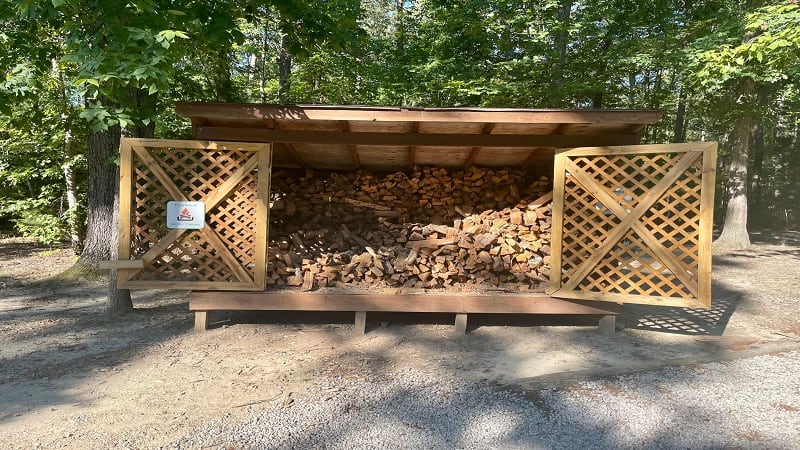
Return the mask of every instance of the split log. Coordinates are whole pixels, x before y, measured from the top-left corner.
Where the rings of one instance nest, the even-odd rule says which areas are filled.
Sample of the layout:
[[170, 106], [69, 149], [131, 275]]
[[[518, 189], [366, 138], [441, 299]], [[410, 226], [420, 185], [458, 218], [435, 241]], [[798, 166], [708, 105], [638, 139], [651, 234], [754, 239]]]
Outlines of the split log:
[[287, 171], [273, 175], [267, 284], [271, 286], [295, 286], [302, 291], [319, 287], [394, 288], [403, 287], [409, 289], [451, 288], [468, 289], [496, 288], [502, 283], [506, 290], [542, 290], [549, 273], [551, 213], [550, 181], [544, 177], [527, 183], [522, 172], [474, 168], [454, 173], [440, 168], [415, 167], [409, 174], [397, 173], [384, 176], [356, 172], [304, 174], [295, 178]]

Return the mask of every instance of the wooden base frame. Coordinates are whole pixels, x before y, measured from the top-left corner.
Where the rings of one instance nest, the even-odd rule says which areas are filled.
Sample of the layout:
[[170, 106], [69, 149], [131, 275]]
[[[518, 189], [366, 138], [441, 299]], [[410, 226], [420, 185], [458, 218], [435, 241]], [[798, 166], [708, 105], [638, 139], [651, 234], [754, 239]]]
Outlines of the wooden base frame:
[[354, 311], [354, 331], [360, 335], [366, 332], [367, 312], [456, 313], [455, 330], [458, 335], [466, 334], [468, 314], [527, 314], [600, 315], [599, 329], [603, 335], [613, 334], [616, 315], [622, 312], [622, 305], [608, 302], [575, 301], [551, 297], [544, 294], [536, 295], [503, 295], [499, 296], [477, 295], [399, 294], [335, 294], [313, 293], [256, 292], [203, 291], [192, 291], [189, 297], [189, 309], [195, 312], [195, 330], [205, 330], [208, 326], [208, 312], [216, 310], [305, 311]]

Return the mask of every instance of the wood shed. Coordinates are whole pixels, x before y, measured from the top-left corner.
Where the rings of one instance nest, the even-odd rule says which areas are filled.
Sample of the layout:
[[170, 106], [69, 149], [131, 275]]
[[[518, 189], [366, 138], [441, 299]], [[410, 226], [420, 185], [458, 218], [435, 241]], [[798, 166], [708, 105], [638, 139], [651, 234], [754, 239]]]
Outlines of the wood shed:
[[626, 303], [709, 308], [711, 301], [711, 238], [716, 142], [638, 146], [641, 130], [660, 119], [661, 112], [637, 110], [542, 110], [463, 108], [406, 108], [347, 106], [178, 103], [176, 111], [192, 120], [194, 140], [123, 139], [121, 147], [120, 260], [111, 262], [122, 288], [188, 288], [198, 330], [207, 328], [209, 310], [314, 310], [355, 312], [356, 329], [363, 332], [368, 311], [456, 313], [456, 330], [464, 332], [469, 313], [594, 314], [603, 316], [600, 327], [613, 331], [613, 318]]

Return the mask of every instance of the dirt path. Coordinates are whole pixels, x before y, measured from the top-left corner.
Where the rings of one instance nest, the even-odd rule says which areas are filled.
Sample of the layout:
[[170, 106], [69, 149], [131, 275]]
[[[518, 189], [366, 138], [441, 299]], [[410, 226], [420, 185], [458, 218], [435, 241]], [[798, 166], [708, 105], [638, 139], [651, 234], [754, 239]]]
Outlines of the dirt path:
[[295, 399], [332, 388], [324, 381], [338, 377], [354, 380], [376, 380], [417, 368], [440, 378], [504, 384], [548, 382], [654, 367], [676, 361], [727, 359], [796, 347], [800, 338], [800, 280], [796, 268], [800, 260], [798, 233], [763, 237], [753, 250], [715, 256], [714, 273], [714, 307], [706, 311], [650, 307], [627, 307], [621, 320], [627, 327], [609, 339], [596, 333], [595, 318], [471, 317], [472, 330], [465, 338], [454, 338], [451, 315], [372, 315], [367, 336], [353, 336], [351, 314], [217, 314], [217, 326], [205, 333], [194, 333], [183, 292], [135, 291], [136, 312], [122, 319], [110, 320], [103, 314], [104, 285], [63, 286], [36, 282], [69, 266], [72, 257], [67, 249], [49, 251], [20, 242], [0, 240], [0, 448], [155, 448], [171, 442], [190, 429], [224, 415], [243, 417], [267, 403], [291, 408]]

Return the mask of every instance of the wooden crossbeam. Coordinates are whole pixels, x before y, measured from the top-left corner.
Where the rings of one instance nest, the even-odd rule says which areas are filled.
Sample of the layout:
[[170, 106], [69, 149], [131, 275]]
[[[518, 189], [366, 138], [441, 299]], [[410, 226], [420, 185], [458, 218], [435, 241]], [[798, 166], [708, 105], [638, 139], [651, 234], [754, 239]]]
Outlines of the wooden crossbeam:
[[198, 139], [218, 139], [253, 142], [294, 143], [313, 143], [339, 145], [404, 146], [459, 147], [555, 147], [559, 148], [595, 145], [608, 146], [636, 144], [637, 135], [616, 134], [602, 135], [526, 135], [504, 134], [478, 134], [369, 132], [312, 131], [274, 130], [259, 128], [215, 127], [199, 126], [196, 130]]
[[473, 313], [530, 314], [616, 314], [622, 312], [622, 306], [614, 303], [602, 302], [580, 302], [561, 299], [539, 294], [528, 295], [514, 294], [491, 296], [457, 294], [453, 295], [439, 294], [341, 294], [282, 292], [215, 292], [194, 290], [189, 297], [189, 309], [193, 311], [232, 310], [276, 310], [327, 311], [359, 311]]

